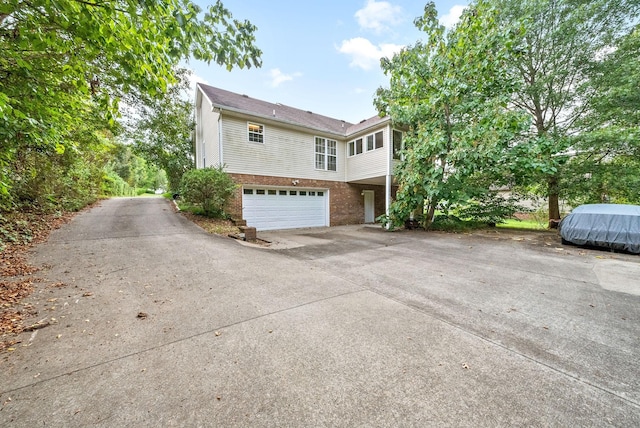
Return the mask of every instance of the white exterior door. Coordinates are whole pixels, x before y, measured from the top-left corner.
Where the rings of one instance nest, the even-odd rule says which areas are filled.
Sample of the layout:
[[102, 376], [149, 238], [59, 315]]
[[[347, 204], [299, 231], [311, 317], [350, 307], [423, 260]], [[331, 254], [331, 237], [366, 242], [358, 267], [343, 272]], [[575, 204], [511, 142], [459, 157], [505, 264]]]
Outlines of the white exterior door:
[[364, 210], [365, 216], [364, 223], [374, 223], [375, 219], [374, 198], [375, 192], [368, 190], [363, 191], [364, 197]]
[[269, 230], [329, 226], [328, 191], [323, 189], [276, 188], [262, 187], [248, 187], [243, 188], [243, 197], [242, 201], [243, 217], [246, 221], [248, 226], [254, 227], [258, 230]]

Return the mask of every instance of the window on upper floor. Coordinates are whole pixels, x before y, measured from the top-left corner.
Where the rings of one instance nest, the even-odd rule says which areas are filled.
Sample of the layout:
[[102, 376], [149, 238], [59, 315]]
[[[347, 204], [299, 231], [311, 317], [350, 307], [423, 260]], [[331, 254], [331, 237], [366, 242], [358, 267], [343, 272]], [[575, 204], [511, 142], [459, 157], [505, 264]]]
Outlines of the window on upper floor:
[[370, 151], [374, 149], [374, 136], [373, 134], [366, 136], [367, 146], [367, 151]]
[[315, 137], [315, 168], [320, 170], [335, 171], [337, 170], [337, 142], [334, 140], [327, 139], [320, 137]]
[[363, 142], [362, 138], [355, 140], [355, 145], [356, 147], [355, 154], [361, 154], [363, 151]]
[[377, 132], [366, 136], [365, 137], [356, 139], [348, 143], [348, 156], [353, 156], [378, 149], [384, 147], [384, 135], [382, 130]]
[[403, 136], [402, 132], [394, 129], [393, 132], [393, 158], [396, 159], [401, 159], [402, 141], [402, 136]]
[[264, 125], [248, 122], [248, 141], [258, 143], [264, 143]]
[[383, 147], [383, 133], [384, 132], [380, 131], [375, 134], [375, 149], [378, 149]]

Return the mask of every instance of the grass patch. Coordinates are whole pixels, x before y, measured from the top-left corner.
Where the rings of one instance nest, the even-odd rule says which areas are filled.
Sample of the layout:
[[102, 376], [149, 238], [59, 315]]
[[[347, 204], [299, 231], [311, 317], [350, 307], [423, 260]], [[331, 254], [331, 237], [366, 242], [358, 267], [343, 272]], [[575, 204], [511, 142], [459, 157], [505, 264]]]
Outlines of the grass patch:
[[537, 230], [546, 230], [548, 229], [547, 225], [534, 220], [525, 220], [509, 219], [504, 222], [496, 225], [497, 228], [512, 229]]
[[429, 229], [431, 230], [449, 232], [469, 232], [475, 230], [481, 229], [487, 227], [486, 223], [474, 221], [462, 220], [458, 219], [454, 217], [450, 217], [438, 216], [431, 225]]
[[[438, 214], [435, 218], [429, 230], [435, 230], [449, 232], [470, 232], [477, 230], [485, 229], [494, 227], [485, 222], [469, 220], [464, 220], [452, 215], [446, 216]], [[543, 231], [548, 229], [546, 222], [542, 222], [535, 218], [527, 218], [525, 219], [506, 219], [504, 222], [496, 224], [495, 228], [502, 229], [525, 230], [530, 230]]]

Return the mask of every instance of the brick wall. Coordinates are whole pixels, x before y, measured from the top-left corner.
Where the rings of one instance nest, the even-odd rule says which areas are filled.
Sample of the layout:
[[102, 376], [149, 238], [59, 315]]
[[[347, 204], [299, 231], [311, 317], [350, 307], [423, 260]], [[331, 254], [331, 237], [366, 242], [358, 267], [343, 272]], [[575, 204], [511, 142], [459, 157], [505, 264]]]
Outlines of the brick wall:
[[242, 185], [257, 185], [287, 187], [293, 187], [293, 180], [297, 181], [297, 188], [312, 188], [329, 189], [330, 226], [353, 224], [360, 224], [364, 222], [364, 201], [363, 190], [375, 190], [374, 203], [375, 218], [385, 212], [385, 186], [351, 184], [342, 182], [319, 180], [300, 179], [293, 177], [279, 177], [241, 174], [230, 174], [236, 183], [240, 185], [236, 191], [234, 197], [225, 210], [234, 218], [241, 218], [242, 208]]

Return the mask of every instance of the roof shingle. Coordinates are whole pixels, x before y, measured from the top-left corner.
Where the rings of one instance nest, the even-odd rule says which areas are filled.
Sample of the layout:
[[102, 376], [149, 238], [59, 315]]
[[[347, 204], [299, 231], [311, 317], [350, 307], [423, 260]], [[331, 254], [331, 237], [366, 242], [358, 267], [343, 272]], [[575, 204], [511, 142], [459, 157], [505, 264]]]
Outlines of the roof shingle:
[[278, 103], [272, 103], [252, 98], [246, 95], [239, 94], [200, 83], [196, 84], [212, 103], [214, 107], [230, 109], [240, 112], [279, 121], [345, 136], [386, 120], [377, 116], [355, 124], [291, 107]]

